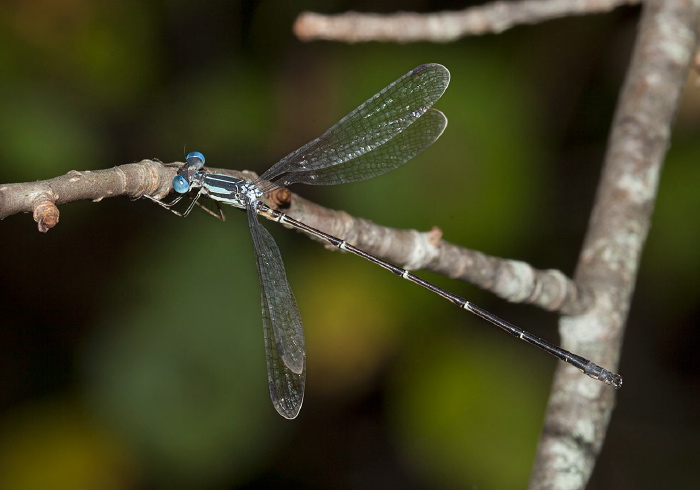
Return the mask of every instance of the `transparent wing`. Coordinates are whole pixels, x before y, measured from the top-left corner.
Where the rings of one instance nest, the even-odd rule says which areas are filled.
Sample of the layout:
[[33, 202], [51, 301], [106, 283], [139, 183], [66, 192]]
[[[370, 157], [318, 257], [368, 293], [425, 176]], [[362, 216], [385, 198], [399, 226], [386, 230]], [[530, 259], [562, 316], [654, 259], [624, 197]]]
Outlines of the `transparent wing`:
[[[269, 390], [273, 405], [278, 413], [286, 419], [292, 419], [296, 418], [302, 406], [304, 394], [306, 374], [306, 365], [304, 359], [301, 374], [294, 373], [287, 367], [279, 356], [275, 344], [274, 335], [269, 320], [263, 320], [263, 330], [265, 342], [266, 360]], [[264, 309], [266, 298], [262, 298]]]
[[294, 296], [287, 280], [280, 252], [272, 236], [259, 222], [255, 211], [250, 205], [247, 209], [249, 225], [256, 255], [256, 263], [260, 284], [262, 317], [269, 388], [273, 404], [280, 415], [289, 419], [296, 417], [301, 407], [303, 400], [306, 372], [306, 355], [302, 322]]
[[384, 144], [372, 151], [353, 159], [334, 166], [313, 170], [293, 172], [288, 178], [294, 181], [286, 184], [299, 183], [317, 185], [331, 185], [361, 181], [379, 176], [402, 165], [415, 157], [429, 147], [443, 132], [447, 124], [447, 120], [443, 113], [435, 109], [429, 109], [422, 117], [406, 129]]
[[[444, 92], [449, 82], [449, 72], [444, 66], [437, 64], [426, 64], [418, 67], [401, 77], [355, 109], [334, 125], [321, 136], [286, 156], [261, 175], [258, 180], [262, 185], [266, 180], [282, 187], [299, 181], [297, 176], [307, 181], [313, 175], [312, 171], [333, 167], [371, 152], [398, 135], [424, 115]], [[394, 162], [383, 163], [378, 158], [369, 162], [365, 159], [364, 164], [372, 163], [380, 172], [374, 175], [380, 174], [399, 166]], [[361, 180], [361, 172], [357, 169], [351, 173], [355, 180]]]

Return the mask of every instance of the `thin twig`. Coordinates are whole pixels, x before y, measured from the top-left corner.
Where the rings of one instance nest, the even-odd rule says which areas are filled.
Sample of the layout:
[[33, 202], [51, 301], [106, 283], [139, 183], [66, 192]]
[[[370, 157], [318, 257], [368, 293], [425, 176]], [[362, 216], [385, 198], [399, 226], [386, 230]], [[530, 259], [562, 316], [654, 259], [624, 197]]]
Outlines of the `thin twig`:
[[[92, 171], [71, 171], [64, 175], [46, 180], [24, 183], [0, 184], [0, 220], [14, 214], [32, 212], [40, 232], [46, 232], [58, 224], [59, 218], [59, 211], [57, 206], [76, 201], [87, 200], [98, 202], [108, 197], [126, 196], [135, 200], [146, 194], [161, 197], [172, 191], [172, 182], [177, 170], [183, 164], [178, 162], [167, 165], [155, 160], [144, 160], [136, 163], [121, 165], [108, 169]], [[223, 173], [230, 173], [237, 177], [242, 177], [240, 172], [222, 170]]]
[[322, 40], [331, 40], [351, 43], [372, 41], [405, 43], [422, 41], [443, 42], [453, 41], [466, 36], [501, 32], [517, 25], [538, 23], [555, 18], [608, 12], [622, 5], [638, 4], [640, 0], [525, 0], [523, 1], [498, 1], [460, 11], [445, 11], [436, 13], [424, 14], [405, 12], [384, 15], [380, 14], [349, 12], [335, 15], [326, 15], [309, 12], [302, 13], [295, 22], [293, 29], [296, 36], [303, 41]]
[[0, 184], [0, 219], [22, 212], [32, 212], [40, 231], [45, 232], [57, 225], [59, 218], [58, 205], [80, 200], [90, 200], [97, 202], [105, 198], [123, 195], [136, 198], [144, 194], [157, 192], [167, 177], [171, 173], [171, 181], [175, 170], [168, 171], [161, 163], [147, 160], [138, 163], [123, 165], [109, 169], [93, 171], [71, 171], [65, 175], [42, 181], [12, 184]]
[[[292, 193], [277, 193], [267, 200], [268, 204], [313, 227], [338, 237], [370, 253], [413, 270], [424, 269], [472, 283], [512, 302], [535, 304], [547, 310], [573, 312], [585, 311], [593, 301], [592, 293], [586, 288], [581, 288], [558, 270], [538, 270], [525, 263], [491, 256], [443, 241], [439, 228], [423, 233], [413, 230], [403, 230], [381, 226], [367, 220], [321, 206]], [[90, 200], [98, 202], [105, 198], [121, 196], [137, 199], [145, 194], [161, 199], [172, 191], [172, 180], [180, 163], [165, 164], [150, 159], [105, 170], [77, 172], [72, 171], [65, 175], [43, 181], [0, 185], [0, 219], [22, 212], [32, 212], [41, 232], [46, 232], [58, 223], [60, 205], [79, 200]], [[251, 180], [257, 176], [252, 172], [218, 169], [209, 170]]]
[[[606, 366], [617, 366], [628, 311], [643, 248], [649, 229], [660, 173], [669, 142], [673, 120], [683, 86], [697, 46], [700, 0], [652, 0], [646, 3], [630, 68], [618, 102], [601, 181], [575, 277], [578, 283], [585, 284], [597, 292], [595, 306], [583, 316], [562, 318], [560, 328], [563, 348], [588, 356], [593, 353]], [[557, 369], [530, 487], [534, 489], [578, 489], [586, 486], [601, 448], [614, 404], [615, 392], [590, 383], [581, 383], [573, 369], [560, 365]]]
[[350, 243], [372, 254], [411, 270], [428, 270], [476, 285], [514, 303], [530, 303], [551, 311], [583, 312], [592, 304], [593, 296], [589, 289], [580, 287], [558, 270], [538, 270], [526, 263], [487, 255], [477, 251], [458, 246], [442, 240], [442, 233], [438, 228], [422, 233], [415, 230], [403, 230], [381, 226], [364, 219], [354, 217], [344, 212], [328, 209], [293, 194], [290, 207], [282, 210], [292, 217], [313, 227], [335, 236], [341, 237]]

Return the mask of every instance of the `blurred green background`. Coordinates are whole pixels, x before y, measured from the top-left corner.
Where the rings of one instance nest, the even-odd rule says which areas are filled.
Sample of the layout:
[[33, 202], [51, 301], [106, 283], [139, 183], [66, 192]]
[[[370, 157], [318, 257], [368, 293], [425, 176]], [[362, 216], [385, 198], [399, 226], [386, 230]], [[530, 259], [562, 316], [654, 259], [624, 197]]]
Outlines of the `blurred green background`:
[[[0, 223], [0, 489], [54, 489], [473, 488], [522, 489], [528, 482], [556, 361], [428, 293], [348, 254], [333, 253], [295, 233], [264, 222], [278, 241], [306, 327], [309, 381], [300, 418], [289, 422], [276, 415], [268, 396], [259, 313], [259, 293], [246, 219], [231, 209], [224, 224], [200, 212], [183, 221], [149, 202], [120, 198], [62, 206], [60, 225], [46, 234], [38, 233], [30, 215], [13, 216]], [[537, 267], [573, 271], [588, 218], [614, 107], [630, 55], [639, 9], [621, 9], [610, 14], [559, 20], [448, 44], [408, 45], [301, 43], [292, 36], [291, 25], [301, 10], [422, 11], [464, 7], [464, 2], [392, 1], [241, 1], [98, 2], [83, 0], [11, 0], [0, 3], [0, 183], [42, 180], [76, 170], [100, 169], [148, 158], [182, 162], [186, 151], [201, 150], [211, 166], [260, 171], [311, 139], [383, 87], [422, 62], [439, 62], [451, 69], [452, 83], [436, 106], [450, 119], [446, 132], [430, 150], [397, 171], [371, 181], [334, 187], [294, 189], [306, 197], [388, 226], [426, 230], [439, 225], [446, 240], [493, 255], [525, 260]], [[631, 312], [620, 371], [626, 378], [591, 489], [690, 488], [698, 478], [700, 422], [699, 304], [700, 228], [694, 216], [700, 208], [700, 97], [691, 81], [679, 114]], [[468, 285], [424, 272], [420, 275], [541, 336], [557, 342], [556, 317], [528, 306], [512, 305]]]

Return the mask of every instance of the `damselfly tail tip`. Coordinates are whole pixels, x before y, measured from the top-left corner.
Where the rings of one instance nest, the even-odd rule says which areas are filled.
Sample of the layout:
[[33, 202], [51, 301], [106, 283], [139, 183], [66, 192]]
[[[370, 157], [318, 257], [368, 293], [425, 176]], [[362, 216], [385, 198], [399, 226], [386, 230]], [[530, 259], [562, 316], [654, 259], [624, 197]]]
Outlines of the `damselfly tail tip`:
[[609, 379], [605, 382], [610, 385], [614, 387], [613, 388], [617, 389], [621, 388], [623, 383], [623, 379], [621, 375], [614, 373], [607, 372], [610, 376], [609, 375]]
[[600, 381], [618, 390], [623, 385], [623, 379], [621, 375], [611, 372], [592, 362], [589, 362], [587, 366], [583, 369], [581, 369], [582, 372], [592, 378]]
[[595, 378], [611, 386], [615, 389], [620, 389], [623, 383], [623, 379], [621, 375], [608, 371], [602, 368], [601, 367]]

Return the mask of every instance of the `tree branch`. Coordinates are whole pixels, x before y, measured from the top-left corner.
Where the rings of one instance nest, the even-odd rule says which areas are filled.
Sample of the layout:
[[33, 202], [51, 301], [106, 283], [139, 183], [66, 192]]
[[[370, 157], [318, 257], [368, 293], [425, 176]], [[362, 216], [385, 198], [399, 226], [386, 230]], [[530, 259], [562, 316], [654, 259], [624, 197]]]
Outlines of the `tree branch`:
[[[563, 347], [586, 356], [594, 354], [606, 366], [615, 367], [618, 363], [624, 328], [642, 252], [649, 228], [661, 169], [669, 143], [671, 127], [681, 93], [697, 44], [700, 1], [655, 0], [646, 2], [631, 64], [617, 107], [605, 160], [603, 173], [575, 277], [578, 283], [587, 285], [597, 293], [594, 307], [583, 316], [562, 318], [560, 325]], [[583, 383], [572, 368], [560, 364], [557, 369], [530, 487], [534, 489], [576, 489], [585, 487], [600, 451], [614, 404], [614, 391], [595, 384]]]
[[[319, 205], [281, 188], [266, 199], [268, 204], [313, 227], [340, 238], [370, 253], [410, 269], [425, 269], [474, 284], [512, 302], [534, 304], [551, 311], [582, 312], [589, 308], [594, 298], [590, 289], [577, 285], [558, 270], [538, 270], [523, 262], [494, 257], [443, 241], [439, 228], [423, 233], [413, 230], [403, 230], [381, 226], [365, 219], [354, 217], [343, 211], [336, 211]], [[22, 212], [32, 212], [40, 231], [46, 232], [58, 223], [60, 205], [79, 200], [90, 200], [98, 202], [107, 197], [126, 196], [135, 200], [147, 194], [160, 199], [172, 192], [172, 181], [181, 162], [166, 164], [153, 160], [144, 160], [140, 162], [97, 171], [72, 171], [65, 175], [43, 181], [0, 185], [0, 219]], [[209, 169], [218, 173], [224, 173], [249, 180], [257, 178], [254, 172], [222, 169]]]
[[[551, 311], [561, 311], [571, 314], [586, 311], [593, 302], [593, 294], [589, 288], [578, 285], [558, 270], [539, 270], [523, 262], [490, 256], [477, 251], [458, 246], [442, 240], [442, 232], [436, 227], [430, 231], [422, 233], [415, 230], [403, 230], [381, 226], [361, 218], [356, 218], [344, 212], [328, 209], [294, 195], [289, 208], [283, 210], [292, 217], [322, 231], [344, 239], [350, 243], [372, 254], [411, 270], [424, 269], [476, 285], [514, 303], [530, 303]], [[328, 246], [332, 251], [338, 248]]]
[[90, 200], [98, 202], [105, 198], [123, 195], [136, 199], [145, 194], [162, 192], [175, 175], [176, 169], [165, 167], [159, 162], [147, 160], [138, 163], [123, 165], [109, 169], [93, 171], [71, 171], [65, 175], [46, 180], [26, 183], [8, 184], [0, 185], [0, 219], [22, 212], [32, 212], [35, 220], [38, 224], [39, 231], [46, 232], [57, 224], [59, 219], [58, 205], [80, 200]]
[[[57, 206], [76, 201], [87, 200], [98, 202], [108, 197], [126, 196], [132, 199], [138, 199], [146, 194], [161, 198], [172, 191], [172, 181], [178, 169], [183, 163], [164, 164], [156, 160], [144, 160], [140, 162], [117, 166], [110, 169], [91, 171], [71, 171], [64, 175], [46, 180], [24, 183], [0, 184], [0, 220], [12, 215], [25, 212], [32, 212], [34, 219], [38, 224], [39, 231], [46, 232], [55, 226], [59, 220], [59, 211]], [[216, 170], [222, 173], [227, 173], [236, 177], [245, 178], [245, 173], [221, 169]]]
[[501, 32], [520, 24], [533, 24], [556, 18], [608, 12], [621, 5], [637, 4], [640, 0], [525, 0], [517, 2], [507, 1], [498, 1], [460, 11], [449, 11], [427, 14], [403, 12], [385, 15], [379, 14], [350, 12], [334, 15], [326, 15], [309, 12], [300, 13], [293, 27], [294, 34], [302, 41], [323, 40], [332, 40], [352, 43], [372, 41], [408, 43], [421, 41], [444, 42], [453, 41], [466, 36]]

